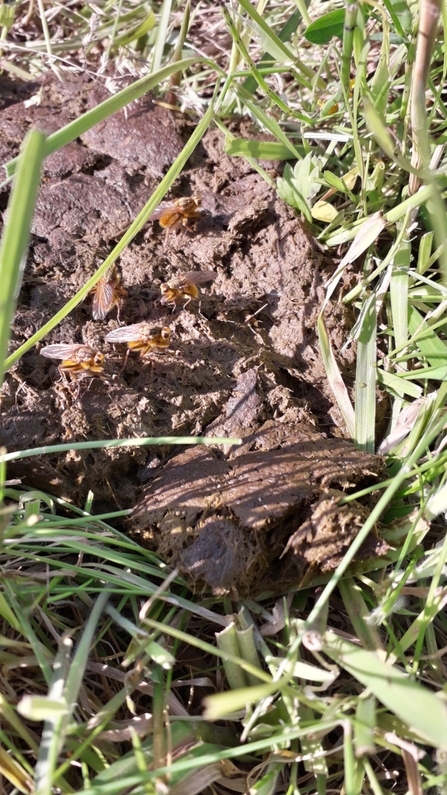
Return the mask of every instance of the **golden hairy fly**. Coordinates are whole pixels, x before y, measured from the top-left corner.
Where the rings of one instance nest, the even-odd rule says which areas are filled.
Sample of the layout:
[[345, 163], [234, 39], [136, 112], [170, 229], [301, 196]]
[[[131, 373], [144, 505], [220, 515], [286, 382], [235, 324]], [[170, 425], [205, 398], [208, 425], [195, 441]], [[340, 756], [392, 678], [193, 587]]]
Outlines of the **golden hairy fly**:
[[119, 314], [119, 310], [128, 292], [122, 287], [121, 278], [116, 266], [112, 266], [109, 272], [97, 282], [90, 292], [93, 294], [92, 309], [92, 316], [94, 320], [104, 320], [107, 314], [116, 306]]
[[167, 326], [162, 327], [154, 326], [147, 322], [140, 323], [118, 328], [106, 335], [105, 341], [111, 343], [127, 343], [129, 350], [134, 350], [139, 352], [142, 358], [148, 356], [151, 352], [167, 348], [169, 346], [171, 337], [171, 329]]
[[194, 196], [192, 197], [182, 197], [171, 200], [163, 201], [151, 215], [149, 220], [158, 220], [161, 226], [168, 229], [174, 229], [183, 226], [187, 228], [193, 227], [203, 214], [200, 197]]
[[90, 377], [100, 374], [103, 370], [104, 355], [87, 345], [67, 344], [56, 344], [42, 348], [40, 354], [47, 358], [61, 359], [62, 361], [59, 367], [60, 374], [68, 374], [75, 378]]
[[171, 303], [175, 305], [185, 302], [188, 303], [193, 299], [197, 299], [199, 295], [199, 291], [196, 285], [212, 281], [218, 276], [214, 271], [192, 271], [180, 274], [167, 282], [160, 285], [160, 289], [162, 296], [161, 302], [165, 304]]

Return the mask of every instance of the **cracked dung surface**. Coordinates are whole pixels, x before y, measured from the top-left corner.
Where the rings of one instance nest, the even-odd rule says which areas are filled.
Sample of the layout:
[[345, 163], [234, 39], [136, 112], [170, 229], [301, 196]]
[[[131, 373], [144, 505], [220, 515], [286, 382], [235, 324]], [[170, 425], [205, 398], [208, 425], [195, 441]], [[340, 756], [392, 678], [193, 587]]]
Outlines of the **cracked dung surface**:
[[[345, 432], [318, 353], [316, 320], [324, 295], [324, 283], [334, 268], [290, 211], [244, 160], [226, 156], [220, 131], [209, 130], [174, 188], [173, 196], [200, 195], [205, 212], [196, 228], [164, 232], [157, 222], [149, 222], [123, 253], [118, 264], [127, 293], [119, 323], [127, 325], [145, 320], [172, 328], [172, 346], [144, 363], [133, 353], [123, 370], [125, 346], [105, 344], [105, 335], [118, 326], [115, 309], [101, 322], [91, 320], [91, 296], [45, 338], [44, 344], [72, 343], [92, 345], [106, 354], [106, 370], [75, 398], [58, 379], [57, 363], [41, 357], [35, 347], [8, 374], [3, 392], [0, 443], [13, 450], [60, 442], [119, 437], [202, 434], [243, 436], [242, 449], [126, 448], [34, 458], [9, 466], [8, 476], [82, 504], [88, 490], [94, 491], [96, 512], [137, 506], [136, 516], [127, 529], [161, 552], [198, 586], [247, 593], [282, 581], [299, 581], [307, 570], [329, 571], [349, 544], [368, 505], [339, 509], [338, 494], [381, 477], [381, 460], [359, 452], [339, 438]], [[191, 130], [147, 97], [47, 158], [33, 225], [30, 250], [12, 334], [11, 351], [17, 348], [58, 311], [90, 277], [140, 210], [179, 151]], [[33, 124], [51, 133], [107, 96], [95, 82], [74, 77], [63, 84], [46, 77], [40, 106], [26, 104], [12, 91], [0, 111], [0, 150], [4, 162], [14, 156], [27, 129]], [[201, 300], [173, 310], [161, 304], [159, 285], [181, 271], [215, 270], [216, 280], [201, 290]], [[353, 348], [343, 349], [352, 320], [349, 308], [334, 302], [326, 314], [327, 331], [345, 377], [349, 381], [354, 361]], [[365, 554], [378, 554], [380, 544], [374, 538]], [[325, 525], [328, 541], [318, 538], [318, 528]], [[275, 163], [266, 165], [275, 176]], [[0, 198], [6, 207], [6, 192]]]

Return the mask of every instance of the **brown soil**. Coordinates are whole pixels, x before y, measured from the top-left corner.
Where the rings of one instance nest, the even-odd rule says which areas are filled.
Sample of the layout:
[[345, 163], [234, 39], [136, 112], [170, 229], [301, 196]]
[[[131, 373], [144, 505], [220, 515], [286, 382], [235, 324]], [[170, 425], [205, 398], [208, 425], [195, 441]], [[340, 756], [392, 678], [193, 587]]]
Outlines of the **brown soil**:
[[[247, 593], [279, 582], [301, 580], [308, 566], [325, 571], [335, 566], [364, 518], [365, 507], [338, 508], [338, 494], [380, 478], [381, 459], [364, 455], [339, 438], [345, 432], [318, 353], [316, 320], [324, 294], [324, 283], [333, 268], [290, 211], [244, 160], [226, 157], [221, 133], [213, 130], [206, 135], [175, 188], [175, 196], [200, 195], [206, 212], [194, 229], [162, 230], [158, 222], [149, 223], [122, 255], [119, 265], [127, 295], [119, 320], [124, 326], [144, 320], [172, 328], [170, 351], [153, 355], [148, 364], [132, 353], [123, 371], [124, 345], [106, 345], [105, 334], [119, 326], [114, 309], [104, 322], [92, 321], [90, 298], [45, 339], [44, 344], [86, 343], [104, 352], [107, 363], [104, 378], [96, 378], [74, 395], [60, 382], [56, 364], [40, 356], [37, 348], [27, 353], [8, 375], [3, 394], [0, 443], [13, 450], [70, 440], [197, 434], [243, 436], [244, 447], [234, 450], [137, 448], [40, 457], [10, 467], [8, 475], [80, 504], [91, 489], [96, 512], [132, 507], [141, 499], [132, 529], [200, 585]], [[48, 158], [33, 225], [30, 252], [12, 336], [11, 351], [25, 341], [83, 285], [147, 201], [157, 182], [181, 149], [189, 129], [148, 97]], [[106, 97], [104, 90], [86, 79], [74, 78], [63, 85], [49, 79], [43, 89], [41, 105], [25, 105], [16, 93], [0, 111], [0, 147], [4, 162], [14, 156], [26, 130], [33, 124], [51, 133]], [[214, 270], [217, 279], [201, 289], [201, 300], [173, 310], [161, 304], [159, 284], [183, 271]], [[348, 381], [353, 362], [353, 349], [341, 350], [353, 321], [342, 304], [334, 303], [325, 317], [332, 344]], [[366, 554], [375, 554], [375, 540]]]

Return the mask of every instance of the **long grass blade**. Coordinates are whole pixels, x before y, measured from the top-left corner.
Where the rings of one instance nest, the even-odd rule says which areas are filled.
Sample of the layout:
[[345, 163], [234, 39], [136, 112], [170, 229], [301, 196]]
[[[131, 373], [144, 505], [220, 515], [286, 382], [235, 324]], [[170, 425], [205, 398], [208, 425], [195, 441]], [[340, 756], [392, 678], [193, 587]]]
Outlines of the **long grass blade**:
[[167, 38], [172, 5], [172, 0], [163, 0], [159, 15], [157, 33], [155, 44], [153, 51], [151, 70], [154, 73], [158, 72], [160, 69]]
[[24, 268], [32, 218], [39, 185], [41, 168], [45, 153], [46, 136], [41, 132], [35, 130], [30, 132], [24, 142], [23, 148], [18, 160], [18, 169], [8, 207], [7, 220], [0, 246], [0, 283], [1, 287], [0, 306], [0, 388], [3, 383], [4, 375], [7, 368], [5, 362], [9, 341], [12, 319], [14, 314]]
[[0, 455], [0, 461], [5, 462], [40, 455], [51, 454], [73, 450], [139, 446], [152, 445], [179, 444], [241, 444], [242, 440], [238, 438], [200, 437], [136, 437], [138, 438], [102, 440], [96, 440], [87, 442], [71, 443], [56, 445], [50, 445], [21, 451], [17, 451]]
[[363, 314], [363, 324], [358, 340], [356, 375], [355, 394], [355, 441], [358, 447], [369, 452], [374, 452], [375, 446], [376, 389], [376, 363], [377, 359], [376, 346], [376, 297], [374, 293], [369, 298]]

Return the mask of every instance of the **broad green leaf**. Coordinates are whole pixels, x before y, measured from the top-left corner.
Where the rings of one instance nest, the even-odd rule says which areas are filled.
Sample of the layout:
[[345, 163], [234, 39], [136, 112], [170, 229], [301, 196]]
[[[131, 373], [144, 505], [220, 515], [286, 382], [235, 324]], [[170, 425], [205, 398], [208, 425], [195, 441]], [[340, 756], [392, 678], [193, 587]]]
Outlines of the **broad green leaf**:
[[323, 222], [328, 223], [332, 222], [337, 217], [338, 213], [337, 209], [332, 205], [328, 202], [320, 200], [313, 205], [311, 213], [314, 219], [319, 220]]
[[388, 11], [393, 22], [397, 32], [404, 38], [412, 34], [412, 25], [413, 19], [411, 10], [405, 0], [384, 0], [384, 6]]
[[326, 44], [335, 36], [341, 39], [343, 38], [343, 30], [345, 15], [345, 8], [329, 12], [320, 17], [308, 26], [304, 33], [305, 38], [311, 43], [319, 45]]
[[341, 177], [329, 171], [324, 171], [323, 176], [325, 181], [328, 186], [333, 187], [340, 192], [345, 193], [352, 190], [359, 175], [359, 171], [357, 165]]
[[295, 165], [293, 170], [289, 164], [286, 164], [283, 177], [277, 179], [277, 187], [278, 195], [288, 204], [304, 214], [307, 219], [310, 223], [312, 218], [311, 207], [311, 200], [321, 188], [321, 184], [318, 180], [320, 173], [320, 165], [317, 159], [309, 153], [309, 154]]

